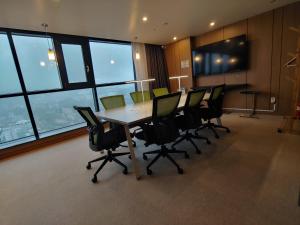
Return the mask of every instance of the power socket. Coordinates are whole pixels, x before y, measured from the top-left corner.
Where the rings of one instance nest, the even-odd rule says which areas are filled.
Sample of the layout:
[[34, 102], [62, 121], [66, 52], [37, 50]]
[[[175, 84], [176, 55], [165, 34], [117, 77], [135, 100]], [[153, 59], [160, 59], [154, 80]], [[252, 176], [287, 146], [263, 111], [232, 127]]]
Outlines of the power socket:
[[275, 104], [276, 102], [276, 97], [272, 96], [270, 99], [271, 104]]

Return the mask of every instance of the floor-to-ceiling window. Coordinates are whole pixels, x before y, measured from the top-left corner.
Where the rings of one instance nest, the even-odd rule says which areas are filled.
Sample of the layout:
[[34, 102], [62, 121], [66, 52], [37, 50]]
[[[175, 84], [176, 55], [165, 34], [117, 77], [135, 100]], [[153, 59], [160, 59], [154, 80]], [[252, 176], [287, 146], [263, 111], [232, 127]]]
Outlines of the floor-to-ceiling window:
[[[90, 42], [90, 46], [93, 66], [96, 85], [102, 85], [96, 89], [99, 97], [112, 95], [123, 94], [127, 105], [132, 103], [129, 93], [135, 91], [135, 84], [125, 84], [121, 82], [131, 81], [135, 79], [134, 75], [134, 71], [132, 55], [132, 50], [131, 45], [125, 44], [120, 44], [91, 41]], [[100, 106], [102, 110], [102, 106], [100, 105]]]
[[[88, 106], [95, 110], [102, 109], [98, 99], [102, 96], [124, 94], [127, 104], [131, 103], [129, 92], [135, 91], [135, 85], [125, 83], [135, 79], [131, 47], [130, 43], [116, 43], [93, 40], [86, 38], [78, 37], [74, 39], [55, 34], [46, 36], [44, 34], [6, 30], [0, 33], [0, 150], [9, 147], [85, 126], [84, 122], [77, 112], [73, 109], [73, 105]], [[49, 60], [48, 55], [49, 48], [55, 50], [56, 60]]]

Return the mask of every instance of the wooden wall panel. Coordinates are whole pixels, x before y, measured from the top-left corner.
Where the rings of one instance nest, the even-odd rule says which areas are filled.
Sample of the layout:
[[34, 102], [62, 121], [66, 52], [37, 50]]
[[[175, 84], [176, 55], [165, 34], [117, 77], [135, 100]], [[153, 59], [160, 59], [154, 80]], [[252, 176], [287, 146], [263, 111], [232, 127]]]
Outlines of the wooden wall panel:
[[223, 28], [224, 30], [224, 35], [223, 39], [228, 39], [237, 36], [242, 35], [247, 33], [247, 20], [243, 20], [243, 21], [238, 22], [231, 25], [229, 25]]
[[[193, 85], [192, 71], [191, 58], [191, 45], [190, 38], [186, 38], [177, 42], [167, 45], [165, 49], [165, 55], [167, 63], [169, 76], [188, 75], [189, 77], [185, 79], [182, 79], [181, 86], [187, 88], [185, 89], [190, 89]], [[172, 92], [174, 92], [178, 90], [178, 81], [176, 80], [170, 80], [170, 88]], [[189, 62], [189, 67], [187, 68], [181, 68], [181, 61], [184, 60], [188, 60]]]
[[[276, 98], [276, 102], [278, 102], [279, 100], [280, 80], [280, 76], [282, 68], [281, 56], [282, 48], [282, 38], [283, 32], [282, 28], [283, 18], [283, 8], [279, 8], [279, 9], [274, 10], [273, 19], [273, 33], [272, 54], [272, 58], [271, 75], [271, 79], [270, 96]], [[276, 103], [276, 112], [278, 112], [278, 104]], [[270, 108], [273, 108], [273, 104], [271, 104]]]
[[[290, 58], [289, 53], [295, 52], [297, 47], [297, 34], [289, 29], [292, 26], [296, 26], [294, 27], [300, 26], [300, 2], [284, 7], [283, 12], [283, 26], [282, 49], [282, 57], [281, 59], [282, 65]], [[296, 72], [293, 68], [282, 68], [280, 79], [279, 107], [279, 113], [284, 115], [292, 111], [290, 103], [292, 96], [292, 89], [293, 87], [291, 82], [286, 79], [286, 77]]]
[[[291, 26], [300, 26], [300, 1], [296, 3], [280, 8], [262, 14], [224, 27], [201, 35], [190, 39], [190, 46], [183, 41], [173, 43], [167, 46], [174, 48], [174, 53], [170, 54], [166, 53], [166, 57], [173, 57], [172, 62], [176, 64], [175, 74], [179, 69], [181, 75], [187, 71], [181, 71], [180, 64], [180, 60], [186, 57], [187, 52], [191, 55], [190, 48], [194, 48], [212, 43], [243, 34], [247, 34], [250, 44], [250, 63], [249, 70], [245, 72], [221, 75], [217, 75], [195, 79], [193, 83], [197, 86], [210, 86], [220, 84], [236, 84], [247, 83], [251, 85], [250, 88], [262, 92], [257, 101], [257, 108], [264, 110], [272, 110], [273, 106], [270, 102], [270, 97], [273, 96], [277, 98], [279, 114], [287, 114], [290, 110], [289, 105], [290, 105], [292, 85], [286, 78], [286, 76], [293, 73], [293, 69], [289, 69], [283, 68], [283, 64], [291, 57], [287, 54], [295, 51], [297, 43], [297, 35], [288, 29]], [[239, 90], [228, 92], [225, 99], [224, 106], [230, 108], [252, 108], [252, 99], [243, 95], [239, 94]], [[192, 70], [187, 72], [192, 74]], [[172, 68], [172, 65], [167, 66]]]
[[[250, 41], [250, 68], [247, 73], [247, 82], [251, 87], [253, 89], [261, 92], [257, 99], [257, 108], [259, 109], [270, 110], [270, 87], [271, 75], [272, 41], [273, 13], [273, 11], [257, 16], [253, 17], [248, 20], [248, 38]], [[251, 102], [251, 96], [246, 102]]]
[[215, 30], [202, 35], [194, 38], [193, 43], [193, 45], [194, 47], [201, 46], [209, 44], [223, 40], [223, 29], [218, 29], [220, 30]]

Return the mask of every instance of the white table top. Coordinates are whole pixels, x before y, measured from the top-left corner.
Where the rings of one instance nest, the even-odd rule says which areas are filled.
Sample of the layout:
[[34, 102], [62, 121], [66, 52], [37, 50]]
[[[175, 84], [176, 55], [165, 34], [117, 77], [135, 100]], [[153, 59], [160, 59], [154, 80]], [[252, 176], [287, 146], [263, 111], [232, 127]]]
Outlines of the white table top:
[[[130, 105], [126, 105], [125, 107], [118, 108], [110, 110], [106, 110], [99, 112], [95, 112], [95, 115], [99, 118], [103, 119], [107, 121], [116, 123], [124, 125], [130, 125], [150, 119], [152, 116], [152, 112], [153, 102], [151, 101], [147, 101], [147, 102]], [[186, 94], [181, 96], [179, 104], [178, 103], [178, 108], [180, 108], [184, 107], [187, 95]], [[206, 95], [204, 99], [207, 99], [207, 95]]]
[[[124, 125], [129, 125], [137, 123], [151, 118], [152, 116], [152, 112], [153, 102], [151, 101], [147, 101], [147, 102], [130, 105], [126, 105], [125, 107], [118, 108], [110, 110], [105, 110], [100, 112], [96, 112], [95, 115], [99, 118], [112, 122]], [[180, 101], [178, 105], [179, 108], [183, 107], [185, 103], [187, 95], [182, 95]]]

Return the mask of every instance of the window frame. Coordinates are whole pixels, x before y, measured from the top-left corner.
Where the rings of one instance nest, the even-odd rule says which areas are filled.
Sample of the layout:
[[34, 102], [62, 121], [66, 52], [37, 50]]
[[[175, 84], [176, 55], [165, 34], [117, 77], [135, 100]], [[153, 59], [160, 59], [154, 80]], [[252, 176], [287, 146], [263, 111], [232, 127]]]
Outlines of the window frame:
[[[41, 137], [38, 131], [31, 105], [29, 98], [30, 95], [43, 94], [57, 92], [90, 88], [92, 89], [94, 104], [94, 110], [99, 112], [99, 100], [97, 92], [97, 88], [101, 87], [123, 85], [128, 84], [128, 81], [98, 84], [95, 83], [95, 79], [89, 42], [98, 42], [114, 44], [118, 44], [131, 45], [131, 42], [127, 41], [114, 40], [84, 36], [72, 35], [53, 33], [47, 33], [47, 36], [46, 36], [44, 32], [24, 30], [20, 29], [6, 28], [0, 27], [0, 33], [6, 34], [8, 39], [21, 87], [21, 92], [17, 93], [4, 94], [0, 95], [0, 99], [5, 98], [23, 96], [33, 131], [35, 140], [25, 142], [21, 144], [17, 144], [7, 148], [0, 149], [0, 151], [7, 151], [20, 145], [37, 141], [48, 137]], [[15, 45], [13, 39], [13, 35], [34, 36], [40, 37], [48, 37], [52, 39], [58, 65], [58, 71], [61, 84], [61, 88], [46, 90], [28, 91], [26, 88]], [[66, 70], [64, 65], [62, 49], [60, 44], [62, 42], [76, 43], [74, 44], [82, 43], [82, 49], [84, 56], [84, 61], [89, 67], [90, 72], [87, 75], [87, 82], [81, 83], [68, 83]], [[133, 73], [134, 80], [136, 78], [136, 74], [133, 57], [132, 59]], [[50, 137], [62, 134], [71, 131], [71, 130], [60, 132], [49, 136]], [[135, 89], [137, 89], [137, 85], [135, 82]], [[74, 130], [81, 129], [79, 128], [75, 128]]]

